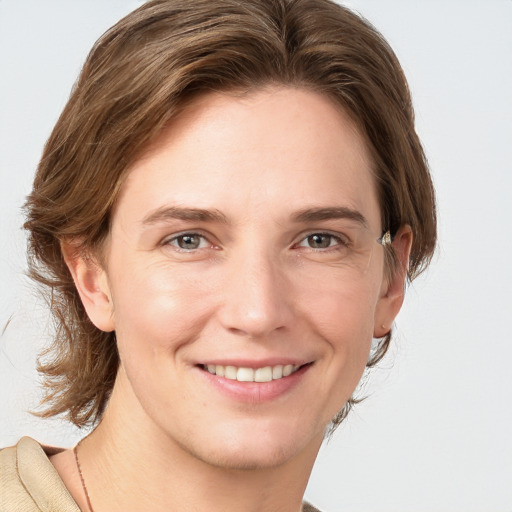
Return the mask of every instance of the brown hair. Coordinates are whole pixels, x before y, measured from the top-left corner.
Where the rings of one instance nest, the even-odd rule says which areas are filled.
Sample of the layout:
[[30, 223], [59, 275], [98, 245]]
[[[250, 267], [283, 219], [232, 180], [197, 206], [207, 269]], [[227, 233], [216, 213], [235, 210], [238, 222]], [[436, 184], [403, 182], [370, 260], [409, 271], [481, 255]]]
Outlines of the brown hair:
[[[379, 33], [358, 15], [328, 0], [152, 0], [128, 15], [103, 35], [91, 51], [71, 95], [45, 147], [31, 193], [26, 204], [30, 271], [33, 278], [46, 286], [55, 323], [55, 340], [40, 360], [39, 370], [45, 377], [46, 392], [44, 417], [64, 413], [79, 427], [99, 420], [113, 386], [119, 363], [114, 333], [100, 332], [88, 319], [60, 250], [62, 241], [80, 241], [79, 251], [98, 251], [109, 230], [110, 216], [128, 166], [188, 101], [206, 91], [247, 90], [274, 84], [308, 88], [331, 97], [354, 117], [373, 154], [383, 227], [394, 233], [405, 224], [411, 225], [414, 236], [409, 270], [411, 279], [427, 266], [435, 247], [436, 227], [434, 192], [423, 151], [414, 128], [414, 117], [407, 83], [395, 55]], [[372, 366], [384, 356], [391, 338], [391, 332], [382, 339], [367, 365]], [[355, 402], [352, 398], [334, 421], [337, 425]]]

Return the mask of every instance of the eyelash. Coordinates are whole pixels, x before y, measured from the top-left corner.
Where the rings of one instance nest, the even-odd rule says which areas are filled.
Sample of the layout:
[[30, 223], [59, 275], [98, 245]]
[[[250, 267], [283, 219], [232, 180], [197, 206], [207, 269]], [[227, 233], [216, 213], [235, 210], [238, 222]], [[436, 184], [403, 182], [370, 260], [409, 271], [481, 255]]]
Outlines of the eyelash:
[[[211, 243], [206, 236], [200, 233], [194, 232], [184, 232], [175, 235], [168, 239], [164, 240], [163, 245], [169, 245], [174, 247], [176, 251], [187, 253], [202, 249], [206, 247], [200, 247], [189, 249], [177, 246], [178, 240], [183, 239], [187, 237], [197, 237], [201, 239], [200, 244], [204, 241], [208, 242], [209, 247], [214, 247], [214, 244]], [[172, 243], [176, 241], [176, 244]]]
[[[325, 252], [338, 250], [342, 248], [346, 248], [349, 244], [348, 240], [345, 239], [338, 235], [328, 232], [314, 232], [308, 234], [301, 239], [299, 243], [295, 244], [294, 247], [304, 247], [313, 251], [318, 252]], [[316, 237], [328, 237], [331, 242], [335, 242], [334, 246], [330, 244], [326, 247], [322, 247], [318, 248], [302, 245], [303, 243], [307, 243], [307, 240]]]
[[[340, 236], [327, 232], [311, 232], [302, 237], [300, 241], [292, 246], [292, 248], [298, 248], [303, 247], [315, 252], [326, 252], [335, 251], [348, 246], [349, 242]], [[176, 250], [180, 252], [188, 253], [206, 248], [208, 247], [201, 247], [202, 243], [206, 242], [210, 248], [215, 247], [215, 244], [211, 243], [205, 235], [197, 232], [184, 232], [175, 235], [163, 241], [163, 245], [170, 245]], [[307, 242], [309, 238], [316, 237], [329, 237], [329, 245], [326, 247], [312, 247], [302, 244]], [[187, 238], [188, 237], [192, 238], [196, 237], [200, 238], [199, 247], [189, 249], [179, 246], [179, 240]], [[335, 244], [331, 245], [334, 240]]]

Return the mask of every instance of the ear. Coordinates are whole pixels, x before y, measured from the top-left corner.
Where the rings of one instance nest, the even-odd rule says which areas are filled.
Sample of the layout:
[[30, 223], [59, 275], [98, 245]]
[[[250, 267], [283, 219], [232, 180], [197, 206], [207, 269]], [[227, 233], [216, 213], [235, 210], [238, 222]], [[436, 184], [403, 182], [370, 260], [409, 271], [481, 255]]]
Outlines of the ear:
[[393, 248], [396, 256], [397, 266], [394, 272], [383, 279], [379, 300], [376, 307], [374, 323], [374, 338], [380, 338], [386, 335], [391, 329], [392, 323], [400, 310], [403, 303], [405, 290], [405, 281], [406, 281], [413, 236], [410, 226], [405, 225], [397, 232], [392, 243]]
[[96, 327], [102, 331], [109, 332], [115, 329], [113, 317], [113, 306], [111, 293], [106, 272], [97, 260], [97, 259], [84, 253], [72, 242], [61, 242], [61, 249], [65, 260], [83, 304], [89, 318]]

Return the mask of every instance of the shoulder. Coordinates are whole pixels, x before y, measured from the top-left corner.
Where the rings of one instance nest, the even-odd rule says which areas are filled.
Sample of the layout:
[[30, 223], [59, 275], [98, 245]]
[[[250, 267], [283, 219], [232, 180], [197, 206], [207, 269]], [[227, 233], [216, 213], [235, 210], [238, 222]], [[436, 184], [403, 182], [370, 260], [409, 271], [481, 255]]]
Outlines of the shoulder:
[[306, 502], [304, 502], [303, 505], [302, 512], [322, 512], [316, 508], [312, 505]]
[[81, 512], [67, 490], [41, 445], [29, 437], [23, 437], [15, 446], [6, 448], [0, 450], [0, 512], [38, 512], [42, 510], [58, 510], [64, 512]]

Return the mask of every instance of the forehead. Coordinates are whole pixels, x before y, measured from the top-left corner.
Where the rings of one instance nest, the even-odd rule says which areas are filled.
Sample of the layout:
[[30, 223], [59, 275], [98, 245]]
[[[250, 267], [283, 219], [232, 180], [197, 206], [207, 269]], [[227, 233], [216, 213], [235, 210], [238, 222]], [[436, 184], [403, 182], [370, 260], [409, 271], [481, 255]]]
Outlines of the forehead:
[[144, 209], [174, 204], [214, 209], [244, 211], [249, 214], [270, 208], [278, 215], [278, 210], [302, 209], [312, 206], [346, 206], [363, 210], [378, 224], [379, 219], [371, 157], [364, 140], [350, 116], [328, 97], [305, 89], [274, 87], [242, 94], [226, 93], [208, 93], [195, 100], [176, 117], [138, 160], [130, 167], [118, 203], [144, 214]]

